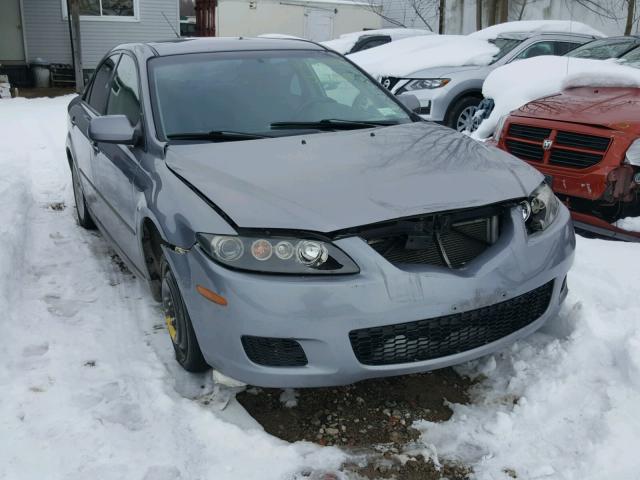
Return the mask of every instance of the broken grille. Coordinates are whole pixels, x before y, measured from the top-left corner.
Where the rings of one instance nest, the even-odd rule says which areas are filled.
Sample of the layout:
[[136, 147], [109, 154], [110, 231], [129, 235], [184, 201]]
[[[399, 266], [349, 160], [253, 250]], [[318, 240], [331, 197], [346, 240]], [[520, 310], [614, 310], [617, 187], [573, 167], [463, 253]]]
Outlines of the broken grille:
[[355, 355], [360, 363], [367, 365], [385, 365], [423, 361], [446, 356], [474, 349], [496, 341], [527, 326], [542, 316], [547, 309], [552, 297], [554, 281], [551, 281], [541, 287], [509, 300], [471, 311], [418, 321], [354, 330], [348, 334]]
[[441, 214], [396, 222], [360, 232], [370, 246], [392, 264], [425, 264], [458, 269], [463, 267], [476, 258], [497, 241], [499, 234], [499, 212], [495, 209], [473, 212]]

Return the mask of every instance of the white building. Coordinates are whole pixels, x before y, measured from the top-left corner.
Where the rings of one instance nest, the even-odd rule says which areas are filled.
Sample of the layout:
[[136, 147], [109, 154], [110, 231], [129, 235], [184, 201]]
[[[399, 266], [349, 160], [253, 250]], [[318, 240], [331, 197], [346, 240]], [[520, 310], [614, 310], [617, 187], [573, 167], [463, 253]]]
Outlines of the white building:
[[272, 33], [291, 35], [317, 41], [329, 40], [345, 33], [367, 29], [381, 28], [382, 18], [372, 10], [367, 2], [343, 0], [218, 0], [216, 11], [216, 36], [254, 36]]

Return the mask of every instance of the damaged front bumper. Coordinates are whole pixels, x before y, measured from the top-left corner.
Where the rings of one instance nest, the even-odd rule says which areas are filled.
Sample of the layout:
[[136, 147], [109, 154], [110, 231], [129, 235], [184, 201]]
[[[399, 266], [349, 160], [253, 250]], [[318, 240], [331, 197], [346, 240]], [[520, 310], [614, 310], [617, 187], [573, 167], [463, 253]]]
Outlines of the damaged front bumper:
[[[497, 242], [463, 268], [456, 270], [434, 266], [411, 265], [411, 269], [393, 265], [358, 237], [342, 238], [334, 242], [357, 263], [361, 270], [359, 274], [324, 278], [257, 274], [229, 270], [211, 261], [197, 246], [183, 255], [167, 249], [165, 253], [176, 274], [203, 353], [208, 363], [226, 375], [249, 384], [267, 387], [313, 387], [349, 384], [363, 379], [428, 371], [467, 361], [504, 348], [516, 340], [531, 333], [556, 315], [566, 294], [566, 275], [573, 261], [575, 239], [568, 211], [562, 208], [555, 222], [546, 230], [530, 236], [526, 231], [518, 207], [513, 207]], [[196, 285], [203, 285], [227, 299], [227, 306], [212, 304], [196, 292]], [[521, 322], [516, 330], [501, 330], [496, 338], [492, 322], [497, 318]], [[429, 339], [447, 346], [434, 356], [423, 354], [432, 347]], [[467, 342], [456, 342], [456, 335], [463, 335]], [[536, 312], [529, 308], [535, 299]], [[488, 339], [488, 343], [478, 344], [479, 339]]]

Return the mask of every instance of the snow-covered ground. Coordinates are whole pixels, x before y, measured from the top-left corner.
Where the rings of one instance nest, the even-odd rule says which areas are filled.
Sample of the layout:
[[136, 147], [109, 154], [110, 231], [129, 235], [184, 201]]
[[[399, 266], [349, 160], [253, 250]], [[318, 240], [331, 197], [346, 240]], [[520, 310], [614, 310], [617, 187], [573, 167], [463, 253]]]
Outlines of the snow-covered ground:
[[197, 401], [212, 388], [207, 376], [191, 376], [175, 367], [167, 335], [160, 323], [161, 315], [144, 286], [110, 259], [113, 254], [101, 236], [81, 230], [75, 223], [72, 189], [64, 148], [67, 97], [54, 99], [0, 100], [0, 263], [0, 303], [2, 334], [0, 349], [0, 479], [5, 480], [144, 480], [295, 479], [304, 471], [338, 468], [345, 455], [338, 450], [306, 443], [288, 444], [268, 435], [235, 403], [222, 414]]
[[[83, 231], [75, 223], [69, 173], [64, 153], [65, 107], [70, 97], [54, 99], [0, 100], [0, 239], [0, 309], [3, 313], [0, 372], [0, 480], [82, 479], [207, 480], [234, 479], [301, 479], [314, 470], [311, 478], [321, 478], [320, 472], [337, 469], [346, 456], [341, 450], [304, 443], [287, 444], [264, 433], [236, 402], [221, 414], [203, 402], [212, 385], [206, 376], [188, 375], [176, 368], [158, 310], [143, 286], [113, 260], [111, 250], [99, 235]], [[570, 294], [560, 316], [542, 331], [499, 354], [461, 367], [462, 372], [484, 378], [474, 389], [471, 405], [453, 405], [454, 417], [442, 424], [419, 422], [424, 446], [412, 446], [438, 459], [457, 459], [473, 467], [479, 480], [518, 479], [600, 480], [606, 478], [625, 480], [638, 479], [637, 445], [640, 435], [640, 257], [639, 245], [579, 239], [575, 265], [569, 277]], [[286, 391], [282, 402], [295, 404], [295, 392]]]

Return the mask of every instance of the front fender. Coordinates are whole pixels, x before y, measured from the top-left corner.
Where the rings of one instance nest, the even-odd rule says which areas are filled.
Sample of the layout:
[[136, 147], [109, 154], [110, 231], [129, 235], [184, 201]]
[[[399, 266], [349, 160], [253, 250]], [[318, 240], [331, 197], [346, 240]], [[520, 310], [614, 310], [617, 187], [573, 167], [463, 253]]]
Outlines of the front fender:
[[139, 192], [136, 211], [136, 223], [140, 239], [144, 221], [148, 219], [153, 222], [164, 241], [173, 246], [188, 249], [196, 242], [196, 233], [201, 232], [233, 235], [237, 233], [229, 223], [217, 212], [212, 204], [170, 170], [162, 159], [148, 157], [141, 165], [143, 174], [141, 178], [143, 185], [136, 186]]

